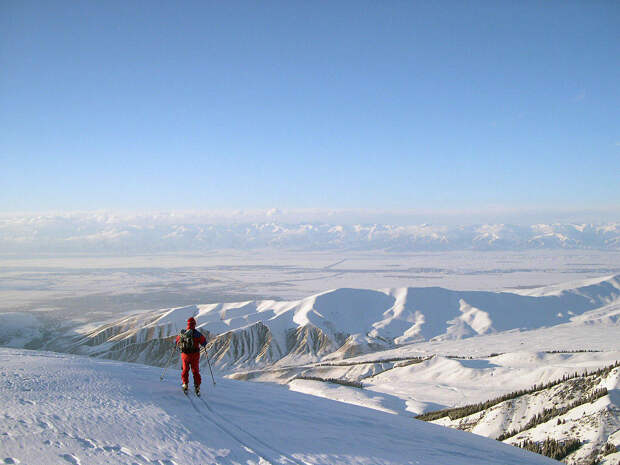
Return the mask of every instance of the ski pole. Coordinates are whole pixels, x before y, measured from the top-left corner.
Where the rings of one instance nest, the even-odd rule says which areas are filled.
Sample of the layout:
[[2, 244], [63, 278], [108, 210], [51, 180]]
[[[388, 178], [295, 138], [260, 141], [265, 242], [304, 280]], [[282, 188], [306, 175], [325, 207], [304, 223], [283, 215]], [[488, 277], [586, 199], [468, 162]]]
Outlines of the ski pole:
[[212, 379], [214, 387], [216, 385], [210, 363], [207, 349], [205, 347], [204, 351], [207, 361]]
[[171, 360], [176, 348], [176, 343], [173, 347], [168, 360], [166, 364], [160, 377], [160, 381], [163, 381], [165, 374], [166, 371], [169, 366]]

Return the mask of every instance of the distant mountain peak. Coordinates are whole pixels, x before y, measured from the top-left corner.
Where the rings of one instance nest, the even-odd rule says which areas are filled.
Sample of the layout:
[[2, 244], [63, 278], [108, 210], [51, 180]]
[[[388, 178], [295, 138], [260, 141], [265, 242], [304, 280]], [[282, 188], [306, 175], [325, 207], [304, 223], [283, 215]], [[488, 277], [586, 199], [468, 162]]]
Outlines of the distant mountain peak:
[[45, 251], [64, 252], [160, 252], [184, 250], [243, 249], [267, 248], [305, 250], [375, 250], [398, 251], [493, 250], [575, 249], [620, 250], [620, 223], [591, 224], [555, 223], [543, 223], [528, 225], [513, 225], [504, 223], [451, 226], [424, 224], [401, 225], [391, 224], [344, 224], [317, 222], [303, 223], [254, 222], [219, 224], [192, 222], [184, 223], [181, 217], [178, 222], [162, 221], [155, 217], [112, 221], [99, 216], [77, 215], [69, 217], [51, 215], [34, 217], [20, 220], [12, 217], [0, 217], [0, 253], [24, 253], [41, 252], [44, 243]]

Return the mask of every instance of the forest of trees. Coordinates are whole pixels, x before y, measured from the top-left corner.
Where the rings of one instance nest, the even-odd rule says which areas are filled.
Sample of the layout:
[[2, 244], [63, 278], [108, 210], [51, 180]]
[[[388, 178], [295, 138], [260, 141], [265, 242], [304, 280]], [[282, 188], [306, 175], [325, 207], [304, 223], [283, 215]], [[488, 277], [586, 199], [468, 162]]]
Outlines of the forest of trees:
[[565, 375], [560, 379], [543, 384], [535, 385], [528, 389], [518, 390], [490, 400], [483, 402], [464, 406], [424, 413], [415, 418], [425, 421], [433, 421], [448, 416], [452, 421], [461, 418], [480, 412], [500, 403], [505, 401], [514, 399], [521, 396], [541, 391], [552, 387], [569, 380], [581, 377], [598, 376], [606, 376], [613, 369], [620, 366], [620, 361], [608, 366], [591, 372], [579, 373], [575, 373], [571, 375]]
[[549, 438], [548, 438], [541, 442], [537, 442], [526, 440], [515, 445], [521, 448], [543, 455], [547, 456], [556, 460], [561, 460], [579, 448], [582, 444], [579, 440], [571, 439], [562, 442]]
[[592, 402], [608, 394], [608, 390], [605, 388], [600, 388], [592, 392], [589, 396], [581, 398], [570, 404], [563, 407], [554, 407], [544, 410], [533, 417], [522, 427], [517, 430], [506, 431], [497, 438], [497, 440], [502, 441], [519, 433], [527, 430], [546, 422], [552, 418], [563, 414], [577, 407], [586, 403]]

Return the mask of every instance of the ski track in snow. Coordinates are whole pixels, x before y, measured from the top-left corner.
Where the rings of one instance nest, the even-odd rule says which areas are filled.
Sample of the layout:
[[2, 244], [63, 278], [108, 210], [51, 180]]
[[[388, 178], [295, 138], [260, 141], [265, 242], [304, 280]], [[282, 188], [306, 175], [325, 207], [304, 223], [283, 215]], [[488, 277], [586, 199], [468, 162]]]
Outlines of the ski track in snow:
[[[218, 413], [209, 405], [203, 397], [198, 397], [199, 401], [203, 403], [212, 415], [232, 426], [251, 439], [250, 441], [254, 441], [280, 455], [280, 459], [276, 462], [285, 464], [289, 462], [298, 465], [308, 465], [308, 462], [301, 462], [290, 456], [280, 451], [257, 437], [245, 429], [234, 423]], [[243, 445], [249, 448], [247, 441], [245, 442], [241, 441], [238, 437], [225, 428], [219, 423], [213, 420], [213, 417], [204, 416], [214, 423], [220, 428]], [[255, 451], [259, 448], [254, 447]], [[191, 397], [189, 401], [192, 401]]]
[[262, 453], [257, 451], [233, 433], [227, 428], [204, 413], [200, 411], [196, 403], [189, 394], [186, 394], [189, 401], [196, 412], [205, 420], [211, 423], [238, 443], [249, 453], [257, 455], [259, 459], [261, 464], [265, 462], [271, 464], [276, 461], [270, 458], [269, 458], [268, 454]]
[[281, 463], [272, 458], [267, 454], [258, 450], [257, 448], [253, 447], [241, 439], [222, 424], [203, 412], [199, 409], [194, 399], [188, 394], [187, 396], [189, 401], [196, 412], [205, 420], [213, 424], [235, 441], [241, 445], [244, 450], [251, 454], [255, 454], [259, 459], [259, 464], [268, 464]]

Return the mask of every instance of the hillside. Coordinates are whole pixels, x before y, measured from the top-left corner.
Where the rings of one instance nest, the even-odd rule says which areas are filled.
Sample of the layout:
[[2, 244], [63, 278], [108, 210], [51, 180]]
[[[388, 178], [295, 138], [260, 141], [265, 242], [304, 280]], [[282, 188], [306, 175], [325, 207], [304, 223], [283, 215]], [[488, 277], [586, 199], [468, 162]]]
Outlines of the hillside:
[[[606, 368], [586, 373], [565, 376], [557, 381], [536, 385], [527, 390], [513, 392], [495, 400], [490, 400], [483, 403], [424, 414], [418, 417], [439, 424], [493, 438], [515, 445], [523, 445], [527, 443], [540, 443], [549, 439], [564, 443], [574, 442], [576, 450], [568, 454], [564, 460], [567, 464], [584, 464], [594, 460], [616, 464], [620, 457], [614, 445], [617, 441], [615, 437], [620, 430], [620, 362]], [[603, 458], [605, 447], [610, 453]]]
[[163, 383], [159, 381], [161, 370], [154, 367], [50, 353], [0, 348], [0, 414], [3, 418], [0, 458], [6, 464], [140, 464], [179, 465], [187, 463], [225, 464], [381, 464], [528, 465], [556, 463], [541, 456], [474, 435], [429, 424], [412, 419], [383, 413], [291, 392], [281, 387], [219, 379], [215, 387], [205, 384], [203, 398], [186, 397], [179, 391], [178, 371], [171, 370]]
[[[185, 321], [190, 315], [196, 319], [198, 328], [211, 336], [209, 353], [217, 369], [227, 372], [279, 366], [297, 365], [325, 360], [338, 360], [426, 341], [451, 341], [515, 330], [532, 330], [569, 323], [592, 323], [592, 318], [607, 318], [614, 324], [618, 321], [617, 310], [605, 307], [620, 298], [620, 276], [611, 276], [545, 292], [513, 292], [455, 291], [442, 288], [401, 288], [381, 290], [351, 289], [332, 290], [297, 301], [250, 301], [238, 303], [197, 305], [141, 313], [100, 326], [80, 328], [78, 333], [62, 335], [43, 347], [61, 351], [155, 364], [163, 363], [172, 337], [185, 325]], [[28, 347], [38, 348], [35, 342]]]
[[[171, 353], [173, 339], [188, 317], [197, 318], [199, 328], [210, 336], [208, 352], [217, 374], [234, 380], [257, 381], [286, 385], [288, 390], [410, 418], [423, 413], [479, 403], [585, 372], [591, 372], [620, 360], [620, 276], [608, 277], [509, 292], [459, 291], [441, 288], [335, 289], [295, 301], [268, 300], [196, 305], [142, 312], [108, 322], [48, 327], [34, 314], [7, 313], [1, 315], [0, 342], [5, 345], [47, 350], [163, 366]], [[504, 406], [501, 414], [490, 410], [482, 420], [468, 419], [467, 425], [440, 420], [447, 426], [460, 427], [477, 434], [503, 438], [508, 444], [533, 441], [533, 450], [547, 440], [563, 441], [572, 439], [581, 441], [579, 450], [566, 459], [582, 465], [586, 456], [607, 443], [619, 445], [617, 434], [617, 406], [615, 381], [601, 379], [578, 388], [574, 380], [522, 398], [512, 412]], [[534, 416], [549, 409], [569, 407], [576, 397], [587, 399], [603, 382], [611, 392], [593, 400], [594, 407], [584, 420], [571, 425], [590, 431], [578, 437], [566, 433], [563, 421], [518, 431]], [[178, 354], [172, 353], [172, 367], [179, 367]]]

